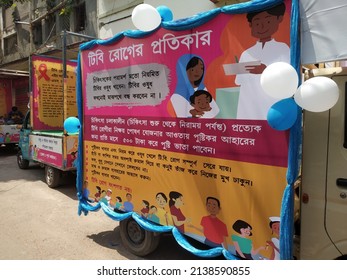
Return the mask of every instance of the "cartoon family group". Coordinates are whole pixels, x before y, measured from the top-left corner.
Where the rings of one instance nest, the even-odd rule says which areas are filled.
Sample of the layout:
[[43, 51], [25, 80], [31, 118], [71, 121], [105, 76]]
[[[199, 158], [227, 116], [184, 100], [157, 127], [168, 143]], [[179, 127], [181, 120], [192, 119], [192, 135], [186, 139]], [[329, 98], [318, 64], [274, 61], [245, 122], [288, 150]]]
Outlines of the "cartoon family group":
[[[253, 12], [247, 14], [247, 18], [252, 36], [257, 39], [256, 43], [248, 49], [244, 50], [238, 62], [240, 65], [247, 62], [246, 71], [235, 73], [235, 84], [239, 86], [239, 96], [237, 108], [237, 119], [253, 119], [266, 120], [269, 108], [278, 100], [266, 94], [262, 88], [260, 82], [261, 75], [267, 66], [275, 62], [283, 62], [290, 63], [290, 47], [285, 43], [276, 41], [273, 36], [278, 30], [280, 24], [283, 20], [286, 8], [285, 4], [283, 3], [265, 10]], [[204, 82], [205, 68], [204, 60], [200, 56], [189, 53], [180, 57], [176, 65], [177, 84], [175, 90], [170, 99], [177, 118], [185, 117], [215, 118], [221, 110], [212, 95], [205, 86]]]
[[[160, 191], [156, 196], [157, 207], [153, 205], [150, 207], [148, 202], [144, 200], [141, 212], [142, 216], [156, 223], [163, 225], [174, 225], [180, 232], [185, 233], [185, 226], [196, 229], [204, 236], [204, 244], [213, 247], [224, 246], [228, 251], [230, 247], [228, 244], [228, 230], [225, 223], [217, 217], [220, 211], [221, 207], [219, 199], [211, 196], [206, 198], [206, 208], [208, 215], [202, 217], [200, 221], [200, 226], [196, 226], [191, 223], [191, 219], [186, 217], [182, 212], [181, 208], [184, 204], [183, 194], [172, 190], [169, 194], [169, 203], [166, 195]], [[240, 259], [253, 259], [253, 256], [257, 255], [259, 251], [264, 250], [272, 249], [270, 259], [280, 259], [279, 238], [280, 221], [279, 217], [269, 217], [270, 221], [269, 226], [272, 231], [273, 236], [270, 240], [266, 241], [266, 245], [258, 248], [254, 248], [250, 236], [252, 236], [252, 226], [243, 220], [236, 220], [232, 226], [235, 233], [231, 235], [231, 239], [235, 253]], [[164, 208], [169, 204], [169, 212]]]
[[262, 250], [266, 250], [270, 247], [272, 248], [270, 259], [280, 259], [279, 239], [280, 219], [279, 217], [269, 217], [270, 221], [269, 226], [272, 231], [273, 236], [270, 240], [266, 241], [266, 246], [262, 246], [258, 248], [254, 248], [250, 236], [252, 236], [252, 226], [245, 221], [241, 220], [236, 220], [232, 226], [235, 233], [231, 235], [232, 246], [228, 246], [228, 230], [226, 224], [221, 220], [217, 216], [221, 208], [219, 199], [212, 197], [206, 197], [206, 209], [209, 215], [202, 217], [200, 223], [201, 228], [192, 225], [192, 227], [202, 232], [205, 238], [204, 243], [211, 247], [218, 247], [222, 246], [226, 249], [232, 251], [241, 259], [250, 260]]
[[[231, 237], [232, 245], [228, 245], [228, 230], [226, 224], [218, 218], [221, 207], [219, 199], [215, 197], [207, 196], [205, 205], [208, 215], [202, 216], [199, 226], [192, 224], [192, 219], [185, 216], [182, 211], [182, 207], [184, 204], [184, 197], [180, 192], [174, 191], [169, 191], [169, 198], [162, 192], [158, 192], [155, 197], [156, 205], [152, 205], [146, 200], [142, 200], [139, 214], [144, 218], [157, 224], [171, 226], [175, 226], [182, 234], [186, 233], [186, 227], [192, 228], [201, 233], [204, 238], [203, 243], [211, 247], [223, 247], [232, 252], [241, 259], [251, 259], [258, 254], [258, 251], [272, 249], [270, 259], [280, 259], [279, 233], [280, 227], [280, 217], [269, 217], [270, 221], [269, 226], [272, 232], [272, 236], [271, 240], [266, 241], [266, 245], [258, 248], [254, 248], [251, 237], [252, 235], [252, 226], [245, 221], [239, 219], [233, 223], [232, 228], [235, 232]], [[89, 199], [89, 192], [86, 181], [83, 188], [83, 196], [90, 201], [103, 203], [107, 205], [116, 212], [130, 212], [134, 211], [134, 206], [131, 193], [126, 193], [126, 199], [124, 202], [120, 196], [115, 196], [115, 202], [112, 202], [112, 189], [103, 190], [98, 186], [96, 186], [97, 191], [94, 195], [93, 199]], [[169, 206], [167, 211], [167, 205]]]
[[[93, 202], [98, 202], [103, 203], [108, 206], [115, 211], [118, 212], [118, 211], [123, 212], [131, 212], [134, 210], [134, 206], [132, 202], [132, 194], [130, 193], [126, 193], [126, 198], [125, 202], [120, 196], [116, 196], [115, 198], [115, 202], [112, 201], [112, 193], [113, 193], [111, 189], [103, 190], [100, 186], [96, 186], [97, 191], [94, 195]], [[88, 198], [89, 194], [88, 190], [88, 194], [84, 195], [85, 198]], [[84, 187], [84, 190], [87, 190], [89, 188]]]
[[[181, 208], [184, 204], [184, 200], [182, 194], [176, 191], [170, 191], [169, 194], [169, 202], [166, 195], [162, 192], [158, 192], [155, 197], [156, 202], [157, 206], [153, 205], [149, 206], [148, 201], [143, 200], [143, 204], [144, 206], [141, 210], [141, 215], [151, 221], [163, 225], [169, 225], [177, 227], [180, 232], [185, 233], [185, 224], [190, 223], [190, 219], [185, 217], [182, 212]], [[169, 206], [169, 211], [166, 210], [167, 203]]]

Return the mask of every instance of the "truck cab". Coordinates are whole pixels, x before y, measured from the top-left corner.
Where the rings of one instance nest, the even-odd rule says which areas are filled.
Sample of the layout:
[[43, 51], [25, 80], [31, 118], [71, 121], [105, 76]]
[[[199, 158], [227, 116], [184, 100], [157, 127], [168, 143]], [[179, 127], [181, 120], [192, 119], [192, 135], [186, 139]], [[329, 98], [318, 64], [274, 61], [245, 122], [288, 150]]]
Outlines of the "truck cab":
[[26, 169], [29, 165], [29, 161], [31, 160], [29, 150], [29, 136], [32, 130], [30, 122], [30, 109], [26, 114], [24, 119], [23, 122], [22, 128], [20, 130], [20, 135], [18, 147], [19, 149], [17, 155], [17, 162], [18, 166], [22, 169]]
[[30, 111], [28, 111], [25, 117], [20, 133], [19, 147], [17, 155], [17, 164], [20, 169], [27, 169], [31, 162], [39, 165], [45, 169], [45, 179], [48, 186], [52, 188], [59, 186], [63, 175], [67, 172], [74, 172], [76, 168], [73, 161], [76, 156], [77, 143], [78, 139], [78, 133], [71, 135], [69, 135], [62, 130], [56, 131], [33, 130], [30, 120]]
[[302, 168], [301, 172], [302, 178], [301, 194], [300, 241], [300, 259], [347, 259], [347, 221], [346, 217], [347, 209], [347, 123], [346, 105], [347, 68], [334, 67], [310, 70], [306, 72], [306, 78], [322, 76], [328, 77], [337, 83], [340, 93], [338, 102], [332, 109], [320, 113], [304, 111], [303, 118], [303, 135]]

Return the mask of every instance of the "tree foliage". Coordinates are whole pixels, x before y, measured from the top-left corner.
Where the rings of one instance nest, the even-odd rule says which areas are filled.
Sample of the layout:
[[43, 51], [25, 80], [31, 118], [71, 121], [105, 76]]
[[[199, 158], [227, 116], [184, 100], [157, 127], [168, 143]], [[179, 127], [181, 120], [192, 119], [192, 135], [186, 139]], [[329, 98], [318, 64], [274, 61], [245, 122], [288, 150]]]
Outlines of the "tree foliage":
[[15, 3], [20, 3], [29, 2], [32, 0], [0, 0], [0, 7], [2, 8], [6, 8], [10, 7]]

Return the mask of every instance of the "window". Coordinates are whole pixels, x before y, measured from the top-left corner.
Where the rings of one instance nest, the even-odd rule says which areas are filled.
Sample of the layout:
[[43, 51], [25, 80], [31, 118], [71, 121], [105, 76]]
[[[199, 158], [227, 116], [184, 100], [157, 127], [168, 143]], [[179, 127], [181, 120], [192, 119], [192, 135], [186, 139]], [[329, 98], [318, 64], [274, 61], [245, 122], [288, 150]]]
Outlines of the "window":
[[35, 24], [32, 29], [33, 33], [33, 43], [37, 46], [42, 44], [42, 28], [41, 21], [39, 24]]
[[75, 25], [75, 32], [79, 32], [85, 30], [86, 24], [86, 9], [85, 2], [83, 2], [75, 7], [74, 9]]
[[8, 55], [13, 54], [17, 52], [17, 43], [18, 45], [17, 38], [17, 34], [14, 34], [10, 36], [4, 38], [4, 55]]

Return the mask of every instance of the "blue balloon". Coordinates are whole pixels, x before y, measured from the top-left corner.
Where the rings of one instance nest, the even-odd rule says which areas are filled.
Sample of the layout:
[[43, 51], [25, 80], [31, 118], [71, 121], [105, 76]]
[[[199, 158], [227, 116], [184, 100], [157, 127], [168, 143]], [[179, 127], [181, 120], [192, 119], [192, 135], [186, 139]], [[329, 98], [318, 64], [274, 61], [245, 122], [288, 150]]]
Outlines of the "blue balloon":
[[163, 22], [169, 21], [173, 20], [173, 14], [171, 10], [166, 6], [162, 6], [164, 5], [160, 6], [159, 6], [156, 8], [159, 13], [161, 17]]
[[75, 133], [79, 131], [81, 125], [79, 119], [75, 117], [68, 117], [64, 122], [64, 129], [69, 133]]
[[286, 130], [292, 127], [295, 123], [297, 119], [298, 113], [299, 108], [293, 98], [286, 98], [288, 99], [283, 99], [279, 101], [272, 105], [268, 112], [267, 117], [268, 124], [273, 128], [277, 130]]

